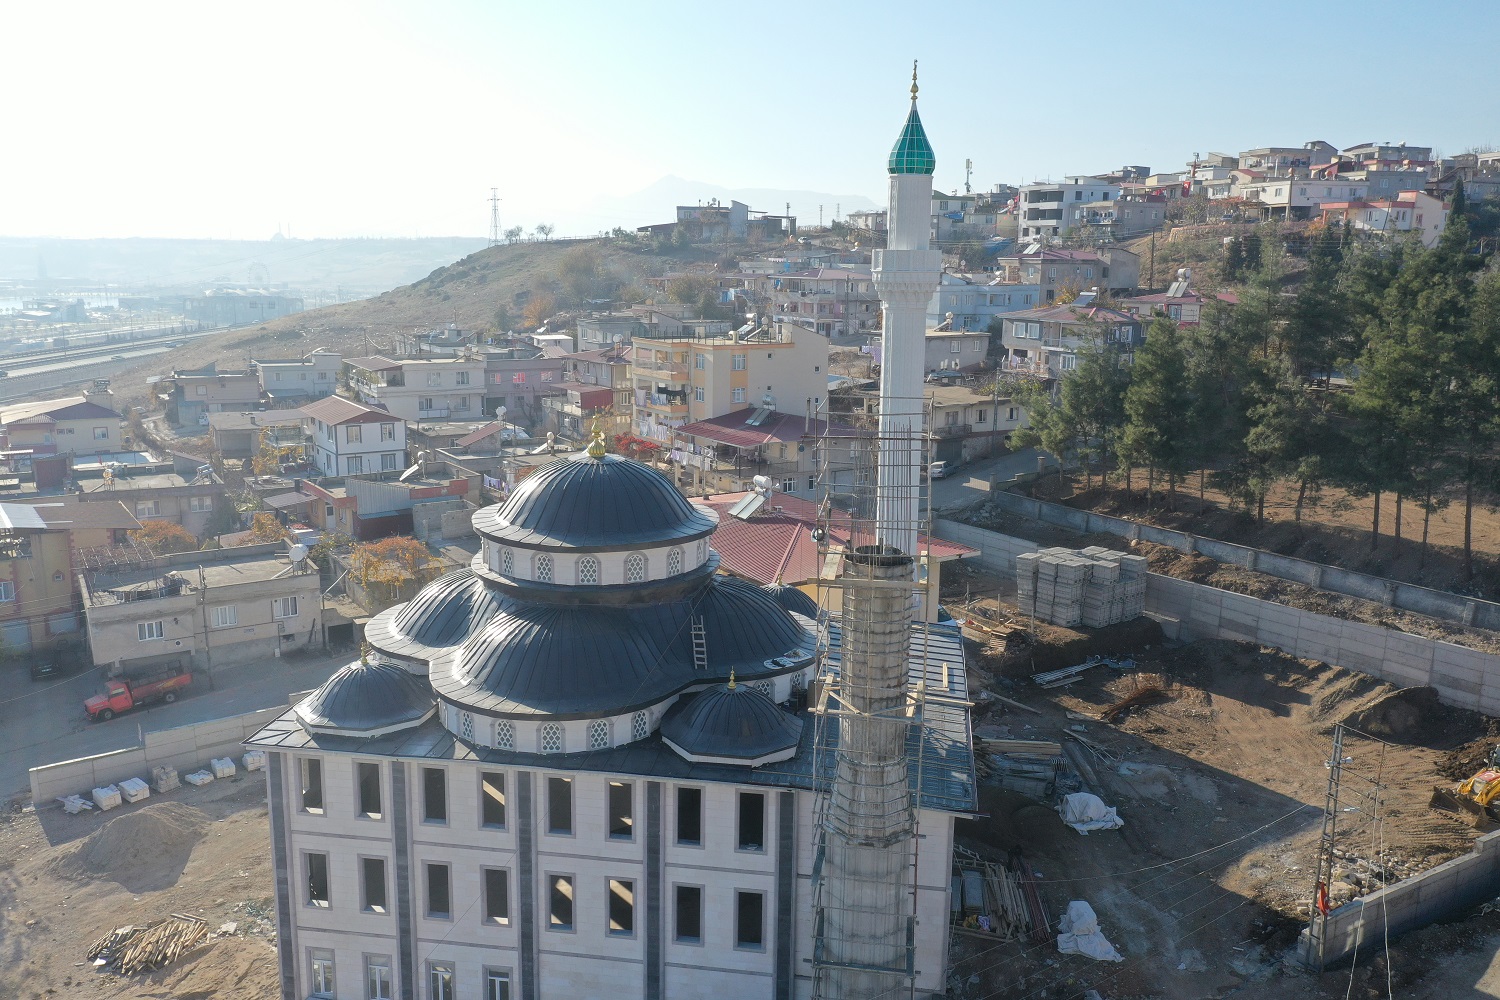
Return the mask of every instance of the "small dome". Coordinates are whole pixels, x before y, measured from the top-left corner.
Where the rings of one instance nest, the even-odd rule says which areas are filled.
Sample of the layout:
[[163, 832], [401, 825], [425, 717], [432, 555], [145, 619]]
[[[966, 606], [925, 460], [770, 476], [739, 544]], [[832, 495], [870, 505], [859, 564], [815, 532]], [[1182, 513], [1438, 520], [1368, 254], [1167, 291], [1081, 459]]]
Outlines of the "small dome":
[[784, 657], [812, 656], [814, 636], [759, 586], [736, 577], [717, 576], [712, 578], [700, 597], [694, 601], [691, 613], [702, 621], [706, 640], [709, 669], [716, 678], [727, 678], [733, 670], [743, 677], [767, 672], [766, 661]]
[[888, 160], [888, 173], [893, 175], [910, 174], [923, 174], [930, 175], [935, 172], [935, 155], [919, 116], [914, 99], [909, 115]]
[[294, 711], [303, 727], [311, 731], [362, 737], [373, 737], [419, 724], [435, 712], [436, 704], [428, 681], [392, 664], [360, 660], [349, 664], [335, 672], [322, 686], [295, 706]]
[[793, 586], [778, 583], [763, 586], [761, 589], [772, 596], [784, 610], [795, 613], [814, 620], [818, 617], [819, 609], [815, 600], [803, 591]]
[[610, 454], [598, 459], [585, 452], [544, 466], [525, 479], [504, 504], [483, 509], [473, 519], [476, 532], [495, 541], [547, 547], [566, 546], [581, 549], [616, 549], [686, 540], [706, 536], [717, 526], [717, 514], [689, 503], [663, 474], [641, 463]]
[[443, 575], [426, 586], [410, 601], [377, 614], [366, 624], [365, 637], [376, 649], [394, 656], [429, 661], [442, 650], [460, 643], [512, 602], [501, 592], [486, 585], [486, 581], [467, 568]]
[[763, 694], [749, 687], [731, 682], [682, 699], [667, 712], [660, 725], [660, 735], [679, 755], [690, 761], [728, 763], [754, 766], [790, 758], [795, 754], [801, 739], [804, 721], [782, 710]]

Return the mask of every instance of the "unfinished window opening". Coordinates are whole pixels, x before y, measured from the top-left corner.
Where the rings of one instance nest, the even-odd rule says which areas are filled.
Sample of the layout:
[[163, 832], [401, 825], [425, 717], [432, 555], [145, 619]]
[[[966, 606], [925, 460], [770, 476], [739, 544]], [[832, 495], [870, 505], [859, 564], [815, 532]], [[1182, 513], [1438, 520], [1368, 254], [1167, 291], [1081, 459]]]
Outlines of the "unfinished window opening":
[[366, 911], [376, 913], [385, 913], [387, 909], [387, 897], [385, 867], [384, 859], [377, 858], [362, 858], [361, 861], [363, 892], [362, 908]]
[[677, 828], [676, 841], [679, 845], [702, 846], [702, 790], [698, 788], [677, 788]]
[[320, 814], [324, 811], [324, 803], [322, 781], [321, 760], [314, 758], [301, 758], [301, 801], [302, 811]]
[[556, 835], [573, 835], [573, 825], [572, 779], [560, 777], [548, 777], [548, 833]]
[[675, 889], [675, 940], [684, 943], [702, 943], [702, 890], [699, 886], [677, 885]]
[[610, 781], [608, 788], [609, 837], [615, 840], [633, 840], [633, 783]]
[[506, 827], [506, 805], [505, 778], [503, 774], [492, 772], [483, 772], [481, 776], [482, 780], [481, 797], [481, 822], [484, 827], [497, 829]]
[[759, 852], [764, 850], [765, 795], [761, 793], [740, 792], [739, 797], [738, 829], [737, 846], [738, 850]]
[[735, 935], [736, 947], [746, 949], [761, 949], [764, 945], [763, 917], [764, 903], [764, 895], [758, 892], [736, 891], [736, 914]]
[[634, 884], [633, 880], [610, 879], [608, 885], [609, 891], [608, 914], [608, 934], [612, 936], [629, 936], [634, 934]]
[[356, 765], [358, 780], [359, 814], [365, 818], [380, 819], [382, 815], [380, 769], [378, 764], [362, 762]]
[[510, 920], [508, 874], [505, 869], [484, 869], [483, 875], [485, 918], [486, 922], [500, 924], [508, 924]]
[[329, 862], [328, 855], [320, 853], [310, 853], [305, 855], [307, 901], [308, 905], [325, 908], [331, 905], [329, 877]]
[[549, 877], [549, 896], [548, 929], [555, 931], [572, 931], [574, 924], [574, 890], [573, 877], [569, 875], [555, 875]]
[[425, 822], [446, 823], [448, 818], [446, 802], [446, 774], [443, 768], [423, 768], [423, 796], [424, 806], [423, 817]]
[[426, 913], [429, 918], [440, 919], [448, 919], [451, 915], [451, 893], [450, 870], [448, 865], [437, 863], [427, 863], [425, 867], [426, 873]]

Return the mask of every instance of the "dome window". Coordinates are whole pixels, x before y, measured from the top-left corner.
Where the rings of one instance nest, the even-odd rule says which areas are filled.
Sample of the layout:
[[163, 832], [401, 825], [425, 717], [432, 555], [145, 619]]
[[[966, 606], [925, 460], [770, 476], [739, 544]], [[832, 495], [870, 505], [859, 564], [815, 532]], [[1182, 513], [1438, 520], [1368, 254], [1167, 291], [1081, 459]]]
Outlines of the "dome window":
[[707, 541], [700, 539], [697, 543], [696, 549], [697, 553], [697, 561], [701, 564], [706, 558]]
[[606, 720], [598, 719], [590, 722], [587, 730], [589, 750], [600, 750], [609, 748], [609, 727]]
[[667, 576], [674, 576], [682, 572], [682, 550], [679, 548], [672, 548], [667, 555]]
[[638, 741], [646, 738], [649, 733], [648, 720], [646, 712], [638, 712], [633, 715], [631, 725], [631, 735], [632, 741]]
[[461, 713], [460, 718], [460, 735], [465, 741], [473, 742], [474, 738], [474, 718], [472, 713], [466, 711]]
[[514, 575], [514, 557], [513, 550], [508, 547], [502, 548], [501, 561], [501, 571], [504, 576], [511, 577]]
[[563, 751], [564, 739], [563, 727], [559, 724], [553, 723], [543, 724], [540, 730], [540, 753], [559, 753]]
[[494, 746], [499, 749], [508, 750], [513, 750], [515, 745], [515, 730], [514, 723], [509, 720], [497, 720], [495, 724]]
[[577, 570], [577, 580], [580, 585], [598, 585], [600, 577], [600, 564], [598, 558], [591, 556], [586, 556], [578, 559]]
[[751, 686], [766, 697], [774, 701], [772, 682], [763, 680], [754, 682]]
[[553, 577], [552, 556], [543, 552], [535, 557], [535, 570], [534, 579], [539, 582], [552, 583]]
[[646, 557], [640, 553], [632, 553], [625, 559], [625, 579], [627, 583], [639, 583], [646, 581], [647, 568]]

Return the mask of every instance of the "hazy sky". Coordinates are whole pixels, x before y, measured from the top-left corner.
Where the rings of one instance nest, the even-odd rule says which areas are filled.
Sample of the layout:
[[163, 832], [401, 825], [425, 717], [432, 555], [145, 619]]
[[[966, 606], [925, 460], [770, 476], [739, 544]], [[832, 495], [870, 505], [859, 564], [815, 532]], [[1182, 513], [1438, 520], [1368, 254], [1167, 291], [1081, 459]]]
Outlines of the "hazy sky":
[[921, 59], [922, 113], [938, 156], [938, 186], [962, 185], [964, 158], [975, 161], [975, 188], [1135, 164], [1175, 170], [1193, 153], [1324, 139], [1338, 145], [1400, 139], [1450, 152], [1500, 140], [1500, 89], [1492, 78], [1500, 10], [1489, 3], [1273, 0], [1244, 4], [979, 3], [783, 2], [765, 4], [466, 0], [77, 3], [13, 0], [5, 5], [0, 78], [5, 142], [0, 161], [0, 235], [268, 237], [280, 227], [297, 237], [487, 234], [489, 188], [500, 187], [504, 225], [557, 222], [560, 236], [669, 218], [616, 218], [588, 210], [594, 199], [634, 192], [667, 174], [733, 187], [790, 188], [884, 197], [884, 159], [904, 116], [911, 59]]

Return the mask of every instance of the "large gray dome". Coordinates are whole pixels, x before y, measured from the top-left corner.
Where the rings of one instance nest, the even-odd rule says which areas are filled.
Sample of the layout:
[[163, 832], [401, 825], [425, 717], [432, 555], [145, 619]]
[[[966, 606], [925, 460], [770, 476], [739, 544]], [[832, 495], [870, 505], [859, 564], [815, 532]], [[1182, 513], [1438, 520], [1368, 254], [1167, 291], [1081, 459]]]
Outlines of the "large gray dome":
[[794, 754], [801, 740], [803, 721], [782, 710], [763, 694], [747, 686], [731, 683], [708, 689], [679, 701], [663, 718], [659, 732], [672, 748], [688, 760], [747, 764], [751, 766], [788, 758]]
[[428, 681], [395, 665], [361, 660], [349, 664], [335, 672], [323, 685], [296, 705], [294, 711], [303, 727], [311, 731], [361, 737], [373, 737], [418, 724], [435, 712], [436, 703]]
[[773, 597], [782, 608], [816, 621], [820, 613], [818, 604], [812, 597], [795, 587], [785, 584], [777, 583], [763, 586], [762, 590]]
[[638, 547], [709, 536], [717, 525], [717, 514], [689, 503], [663, 474], [639, 462], [609, 454], [597, 459], [583, 452], [544, 466], [526, 478], [503, 505], [483, 509], [474, 516], [475, 531], [495, 541], [542, 547], [568, 547], [580, 550]]
[[468, 638], [496, 614], [514, 602], [467, 568], [445, 574], [424, 587], [412, 600], [379, 613], [366, 624], [365, 637], [376, 649], [393, 656], [426, 662]]

